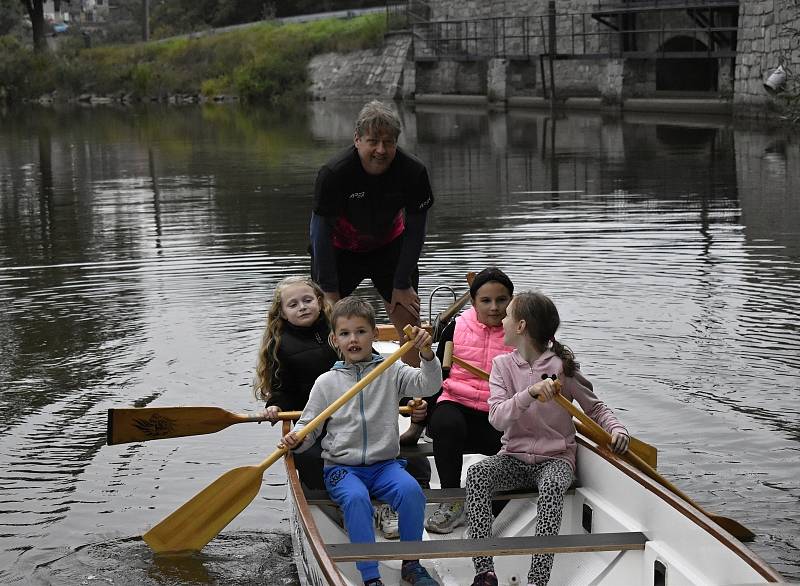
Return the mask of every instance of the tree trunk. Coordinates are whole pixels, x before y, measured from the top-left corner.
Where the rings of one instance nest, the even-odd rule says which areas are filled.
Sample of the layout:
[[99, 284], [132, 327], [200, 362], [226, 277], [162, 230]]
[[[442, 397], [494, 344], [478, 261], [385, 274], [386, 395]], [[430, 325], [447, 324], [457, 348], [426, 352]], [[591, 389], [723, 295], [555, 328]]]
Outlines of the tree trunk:
[[32, 25], [33, 41], [35, 51], [42, 52], [47, 49], [43, 5], [44, 0], [21, 0], [26, 9]]

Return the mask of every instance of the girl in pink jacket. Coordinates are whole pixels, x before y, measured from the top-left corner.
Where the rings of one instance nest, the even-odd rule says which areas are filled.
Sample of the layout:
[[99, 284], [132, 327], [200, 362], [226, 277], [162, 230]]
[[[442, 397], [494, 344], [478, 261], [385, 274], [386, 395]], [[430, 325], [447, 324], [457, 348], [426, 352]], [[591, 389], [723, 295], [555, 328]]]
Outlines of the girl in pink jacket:
[[[491, 537], [492, 514], [490, 497], [494, 491], [538, 487], [539, 494], [536, 535], [556, 535], [560, 529], [565, 493], [574, 480], [576, 447], [575, 430], [571, 415], [552, 400], [557, 389], [550, 375], [557, 375], [562, 385], [561, 393], [568, 401], [577, 400], [584, 412], [612, 435], [612, 450], [624, 454], [629, 444], [628, 432], [611, 411], [593, 392], [591, 384], [580, 372], [571, 351], [554, 337], [560, 321], [556, 307], [548, 297], [538, 292], [525, 292], [514, 297], [502, 322], [505, 343], [515, 347], [515, 351], [494, 358], [490, 376], [489, 422], [502, 433], [502, 447], [497, 455], [486, 458], [468, 468], [466, 485], [468, 522], [472, 539]], [[533, 555], [528, 575], [528, 586], [547, 586], [553, 562], [553, 554]], [[497, 586], [492, 557], [475, 557], [473, 561], [476, 573], [472, 586]]]
[[[430, 416], [429, 433], [433, 440], [434, 457], [442, 488], [457, 488], [461, 486], [463, 454], [468, 451], [489, 455], [495, 455], [500, 448], [501, 433], [488, 422], [489, 383], [454, 363], [442, 385], [442, 391]], [[507, 275], [498, 268], [489, 267], [476, 275], [470, 287], [472, 307], [457, 318], [452, 328], [445, 328], [439, 341], [438, 354], [443, 359], [445, 343], [452, 339], [455, 355], [487, 371], [494, 357], [514, 350], [503, 341], [502, 319], [506, 316], [506, 308], [513, 295], [513, 284]], [[464, 501], [442, 503], [424, 523], [428, 532], [449, 533], [466, 521]]]

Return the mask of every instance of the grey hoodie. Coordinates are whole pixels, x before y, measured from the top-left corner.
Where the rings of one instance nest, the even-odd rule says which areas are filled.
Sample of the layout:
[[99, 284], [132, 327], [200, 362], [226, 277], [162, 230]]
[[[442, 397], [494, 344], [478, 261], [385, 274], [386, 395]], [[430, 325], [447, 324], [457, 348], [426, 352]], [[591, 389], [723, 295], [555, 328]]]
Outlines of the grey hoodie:
[[[401, 397], [426, 397], [435, 394], [442, 384], [441, 364], [435, 356], [430, 362], [422, 359], [420, 368], [411, 367], [399, 361], [394, 363], [383, 373], [330, 417], [327, 423], [327, 432], [322, 441], [322, 455], [326, 465], [340, 465], [361, 466], [396, 458], [399, 452], [398, 405]], [[301, 416], [293, 428], [296, 433], [379, 364], [384, 358], [374, 352], [371, 360], [353, 364], [337, 361], [331, 369], [317, 378]], [[323, 431], [321, 426], [305, 436], [305, 441], [294, 451], [299, 453], [310, 447]]]

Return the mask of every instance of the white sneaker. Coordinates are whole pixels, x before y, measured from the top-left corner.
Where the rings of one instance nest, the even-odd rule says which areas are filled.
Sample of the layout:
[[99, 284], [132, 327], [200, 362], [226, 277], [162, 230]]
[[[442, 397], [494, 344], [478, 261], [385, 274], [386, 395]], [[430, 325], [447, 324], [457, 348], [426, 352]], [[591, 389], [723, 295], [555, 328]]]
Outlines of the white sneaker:
[[397, 512], [389, 505], [384, 503], [377, 506], [375, 510], [375, 521], [377, 526], [385, 539], [399, 539], [399, 528]]
[[442, 534], [450, 533], [457, 527], [464, 524], [465, 518], [465, 507], [463, 501], [457, 501], [450, 503], [440, 503], [438, 507], [430, 517], [425, 521], [425, 528], [430, 532]]

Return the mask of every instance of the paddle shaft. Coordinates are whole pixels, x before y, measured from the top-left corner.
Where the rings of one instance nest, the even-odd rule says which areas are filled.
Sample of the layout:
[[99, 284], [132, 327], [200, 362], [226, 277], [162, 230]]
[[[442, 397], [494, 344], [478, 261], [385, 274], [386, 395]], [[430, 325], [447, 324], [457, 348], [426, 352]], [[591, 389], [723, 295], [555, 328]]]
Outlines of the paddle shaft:
[[[144, 540], [156, 553], [173, 553], [183, 551], [199, 551], [239, 514], [257, 495], [263, 479], [264, 471], [287, 452], [288, 448], [282, 446], [257, 465], [238, 468], [227, 472], [142, 536]], [[410, 339], [414, 329], [407, 325], [404, 332], [409, 340], [318, 415], [296, 434], [301, 439], [320, 426], [337, 410], [415, 346]]]
[[[466, 370], [479, 377], [489, 381], [489, 373], [452, 354], [452, 342], [447, 342], [445, 348], [445, 353], [443, 364], [446, 368], [452, 363], [457, 364]], [[634, 437], [630, 437], [630, 450], [638, 454], [649, 465], [654, 467], [657, 457], [657, 452], [654, 447]], [[564, 397], [557, 395], [555, 400], [562, 399], [564, 403], [569, 404], [572, 410], [570, 411], [583, 425], [577, 429], [582, 433], [588, 427], [590, 422], [596, 425], [586, 414], [576, 408], [568, 401]]]
[[[451, 305], [440, 313], [437, 318], [438, 322], [448, 323], [456, 313], [462, 309], [465, 304], [470, 300], [470, 291], [468, 290]], [[466, 279], [469, 285], [471, 285], [475, 277], [474, 271], [467, 274]]]
[[[171, 407], [113, 408], [108, 410], [107, 439], [108, 445], [164, 439], [214, 433], [238, 423], [269, 421], [264, 412], [249, 414], [234, 413], [218, 407], [200, 406]], [[301, 411], [283, 411], [278, 414], [278, 420], [297, 420], [301, 416]], [[412, 413], [409, 407], [399, 407], [399, 413], [406, 415]]]
[[[631, 445], [629, 450], [623, 454], [616, 454], [642, 472], [651, 479], [680, 497], [700, 511], [737, 538], [743, 540], [751, 540], [755, 537], [754, 533], [736, 521], [727, 517], [711, 514], [706, 511], [681, 490], [661, 475], [647, 462], [634, 452], [633, 445], [634, 438], [631, 437]], [[598, 445], [607, 446], [611, 444], [611, 435], [598, 424], [561, 395], [557, 394], [553, 399], [579, 421], [577, 427], [579, 432], [595, 441]], [[472, 373], [488, 381], [489, 374], [477, 367], [452, 354], [452, 343], [448, 342], [445, 349], [445, 357], [444, 364], [448, 363], [448, 354], [451, 361]]]
[[[697, 509], [737, 538], [744, 540], [750, 540], [754, 537], [754, 533], [736, 521], [727, 517], [713, 514], [706, 511], [684, 492], [660, 474], [644, 460], [631, 450], [629, 450], [622, 454], [615, 454], [645, 474], [649, 478], [675, 494]], [[611, 445], [611, 435], [597, 423], [577, 408], [563, 396], [559, 394], [554, 397], [556, 402], [581, 422], [586, 427], [580, 432], [602, 446]], [[560, 388], [560, 381], [555, 381]]]

